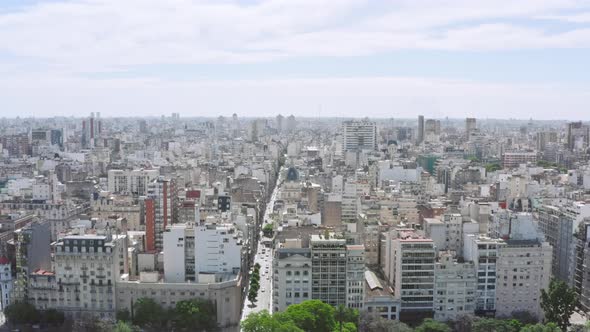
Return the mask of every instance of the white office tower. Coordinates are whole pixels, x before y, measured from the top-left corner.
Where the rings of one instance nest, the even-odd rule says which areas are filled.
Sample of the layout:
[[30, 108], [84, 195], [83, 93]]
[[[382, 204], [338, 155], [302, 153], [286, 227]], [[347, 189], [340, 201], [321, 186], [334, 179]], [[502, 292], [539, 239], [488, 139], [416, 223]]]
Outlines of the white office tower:
[[350, 121], [346, 121], [342, 124], [343, 142], [343, 147], [345, 151], [372, 151], [377, 149], [377, 134], [376, 123], [366, 120], [352, 120]]
[[225, 275], [235, 275], [239, 273], [241, 265], [242, 238], [234, 226], [230, 224], [218, 224], [210, 222], [195, 225], [191, 224], [179, 224], [168, 226], [163, 234], [164, 248], [164, 270], [166, 282], [177, 283], [188, 281], [205, 282], [217, 282]]
[[450, 252], [441, 252], [439, 256], [439, 260], [435, 265], [435, 281], [434, 304], [434, 319], [441, 321], [454, 320], [462, 315], [473, 314], [475, 309], [476, 289], [477, 280], [475, 270], [475, 266], [473, 262], [458, 263]]
[[5, 256], [0, 256], [0, 311], [4, 311], [4, 310], [10, 303], [10, 294], [12, 290], [13, 280], [11, 270], [11, 263], [9, 259]]

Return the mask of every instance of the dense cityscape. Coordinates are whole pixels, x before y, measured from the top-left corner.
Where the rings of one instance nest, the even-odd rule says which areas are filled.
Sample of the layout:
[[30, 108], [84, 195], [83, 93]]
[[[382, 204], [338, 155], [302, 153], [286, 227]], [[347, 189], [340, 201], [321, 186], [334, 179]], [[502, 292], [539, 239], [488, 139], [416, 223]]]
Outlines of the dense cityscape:
[[178, 113], [159, 117], [115, 118], [93, 113], [86, 117], [20, 118], [0, 119], [0, 270], [1, 304], [9, 327], [28, 326], [49, 330], [106, 331], [158, 330], [293, 331], [527, 331], [556, 331], [576, 327], [584, 329], [590, 309], [590, 126], [584, 122], [465, 119], [384, 119], [298, 118], [292, 115], [263, 118], [220, 117], [214, 118], [184, 118]]

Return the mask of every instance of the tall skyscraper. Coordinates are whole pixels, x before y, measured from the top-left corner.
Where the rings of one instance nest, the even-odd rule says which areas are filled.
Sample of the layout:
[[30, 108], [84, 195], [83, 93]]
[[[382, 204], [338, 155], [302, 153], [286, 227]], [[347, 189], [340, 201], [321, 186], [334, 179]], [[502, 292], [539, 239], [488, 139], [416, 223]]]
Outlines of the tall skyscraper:
[[416, 143], [419, 144], [421, 144], [424, 140], [424, 127], [425, 129], [424, 117], [423, 115], [419, 115], [418, 118], [418, 130]]

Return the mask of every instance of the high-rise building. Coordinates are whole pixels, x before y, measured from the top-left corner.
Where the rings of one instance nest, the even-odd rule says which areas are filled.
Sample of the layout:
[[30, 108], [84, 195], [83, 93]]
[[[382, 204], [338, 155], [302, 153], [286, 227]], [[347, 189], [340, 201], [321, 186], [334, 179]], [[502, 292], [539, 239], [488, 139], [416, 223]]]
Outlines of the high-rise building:
[[473, 314], [475, 310], [476, 288], [477, 279], [475, 271], [475, 266], [473, 262], [468, 262], [460, 263], [454, 258], [452, 252], [441, 252], [438, 261], [435, 265], [435, 281], [434, 304], [434, 319], [441, 321], [454, 320], [462, 315]]
[[218, 224], [210, 222], [211, 223], [182, 224], [169, 225], [163, 235], [164, 247], [164, 275], [165, 282], [176, 283], [182, 283], [187, 281], [200, 282], [206, 282], [199, 274], [216, 275], [229, 274], [234, 275], [238, 274], [241, 268], [242, 246], [242, 238], [237, 229], [232, 224]]
[[585, 312], [590, 312], [590, 218], [586, 218], [579, 226], [575, 236], [576, 251], [575, 252], [575, 268], [574, 283], [573, 285], [574, 289], [578, 295], [580, 308]]
[[343, 122], [342, 127], [343, 149], [346, 151], [369, 151], [376, 150], [377, 146], [377, 134], [376, 123], [366, 120], [352, 120]]
[[417, 144], [421, 144], [424, 140], [425, 128], [424, 116], [423, 115], [419, 115], [418, 118], [418, 129], [416, 142]]
[[10, 298], [13, 286], [12, 270], [11, 266], [11, 262], [6, 256], [2, 255], [0, 258], [0, 310], [4, 311], [5, 308], [11, 303]]
[[318, 299], [333, 306], [346, 305], [347, 301], [347, 279], [346, 272], [347, 268], [346, 243], [345, 239], [337, 239], [332, 236], [318, 235], [312, 235], [310, 244], [312, 259], [312, 299]]
[[[300, 241], [292, 240], [288, 239], [285, 244], [275, 250], [273, 264], [273, 294], [273, 312], [285, 311], [289, 305], [301, 303], [303, 301], [312, 299], [312, 269], [311, 248], [301, 248]], [[289, 245], [290, 242], [300, 244], [293, 246]]]
[[590, 144], [590, 126], [584, 124], [580, 121], [576, 122], [572, 122], [567, 124], [567, 146], [570, 151], [575, 150], [576, 146], [582, 145], [584, 147], [588, 147]]
[[553, 276], [573, 286], [575, 271], [575, 253], [576, 247], [575, 234], [585, 218], [590, 218], [590, 205], [583, 202], [569, 202], [561, 206], [555, 206], [546, 204], [542, 205], [537, 209], [538, 223], [540, 230], [543, 232], [545, 240], [552, 246], [552, 272]]
[[432, 239], [425, 238], [412, 229], [405, 229], [399, 228], [386, 234], [382, 249], [382, 261], [385, 265], [385, 274], [393, 286], [395, 298], [401, 300], [400, 320], [408, 322], [419, 321], [425, 317], [432, 317], [433, 313], [434, 279], [434, 275], [436, 256], [436, 247]]
[[135, 196], [146, 196], [148, 185], [159, 176], [159, 169], [151, 169], [147, 170], [143, 169], [131, 170], [117, 170], [113, 169], [108, 171], [108, 190], [112, 193], [127, 194], [131, 194]]
[[466, 261], [470, 261], [474, 263], [477, 273], [477, 282], [476, 303], [475, 310], [476, 314], [487, 315], [494, 315], [497, 309], [496, 294], [496, 285], [497, 261], [499, 254], [501, 248], [506, 245], [505, 241], [501, 239], [493, 239], [482, 235], [472, 234], [467, 234], [463, 249], [463, 256]]
[[175, 184], [173, 180], [161, 176], [149, 183], [147, 197], [145, 201], [146, 246], [146, 250], [151, 251], [155, 250], [160, 251], [163, 249], [163, 241], [162, 234], [168, 225], [177, 223], [178, 215], [178, 197]]
[[279, 132], [283, 130], [284, 122], [284, 116], [280, 114], [276, 116], [276, 127]]
[[29, 289], [28, 287], [30, 275], [35, 271], [39, 269], [46, 270], [51, 270], [51, 253], [49, 249], [50, 243], [50, 222], [33, 221], [26, 226], [15, 231], [14, 236], [16, 262], [15, 281], [12, 297], [13, 301], [26, 301], [29, 297]]
[[541, 321], [543, 317], [543, 311], [541, 307], [541, 290], [549, 287], [551, 275], [552, 248], [548, 243], [537, 240], [512, 240], [506, 240], [506, 245], [500, 248], [497, 260], [496, 287], [496, 317], [512, 317], [514, 312], [520, 312], [527, 311]]
[[476, 129], [477, 128], [476, 123], [476, 118], [466, 118], [465, 123], [465, 131], [466, 139], [469, 140], [471, 136], [471, 135]]
[[100, 112], [96, 112], [96, 118], [93, 111], [88, 119], [82, 121], [82, 140], [81, 138], [82, 147], [87, 148], [92, 148], [96, 146], [96, 143], [102, 131], [102, 122], [100, 119]]

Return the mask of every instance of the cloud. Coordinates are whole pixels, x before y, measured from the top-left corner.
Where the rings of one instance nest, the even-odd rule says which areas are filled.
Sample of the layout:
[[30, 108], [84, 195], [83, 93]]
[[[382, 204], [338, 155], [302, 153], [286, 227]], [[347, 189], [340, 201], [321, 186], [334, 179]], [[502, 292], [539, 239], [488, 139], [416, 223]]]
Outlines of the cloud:
[[17, 11], [0, 14], [0, 51], [18, 57], [32, 58], [47, 70], [78, 72], [113, 71], [129, 65], [261, 62], [280, 58], [304, 56], [355, 56], [395, 51], [402, 49], [469, 50], [494, 50], [532, 48], [571, 48], [588, 47], [590, 43], [589, 27], [583, 26], [555, 34], [540, 27], [533, 27], [519, 21], [559, 15], [564, 11], [580, 10], [585, 2], [564, 0], [491, 1], [487, 0], [427, 1], [311, 0], [272, 0], [243, 4], [231, 1], [149, 0], [86, 0], [62, 2], [43, 2]]

